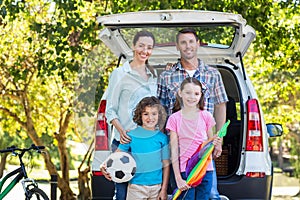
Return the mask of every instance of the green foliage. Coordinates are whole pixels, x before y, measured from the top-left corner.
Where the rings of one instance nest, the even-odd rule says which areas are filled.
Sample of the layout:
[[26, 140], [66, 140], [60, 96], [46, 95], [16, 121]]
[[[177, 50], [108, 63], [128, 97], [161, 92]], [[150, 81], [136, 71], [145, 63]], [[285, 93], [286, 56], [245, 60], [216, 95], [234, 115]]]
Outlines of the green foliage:
[[109, 51], [107, 51], [107, 47], [104, 46], [104, 44], [100, 44], [95, 48], [91, 51], [89, 53], [86, 57], [84, 62], [78, 73], [78, 80], [76, 88], [76, 109], [80, 116], [86, 114], [89, 116], [94, 116], [98, 108], [100, 99], [101, 98], [108, 83], [108, 78], [109, 74], [116, 65], [116, 57]]

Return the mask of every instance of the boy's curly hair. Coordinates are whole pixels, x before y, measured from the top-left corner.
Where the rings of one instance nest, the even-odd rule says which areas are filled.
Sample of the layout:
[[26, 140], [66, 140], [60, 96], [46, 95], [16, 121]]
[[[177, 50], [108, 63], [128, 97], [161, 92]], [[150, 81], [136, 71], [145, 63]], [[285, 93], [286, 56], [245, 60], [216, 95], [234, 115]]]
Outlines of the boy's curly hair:
[[138, 124], [136, 125], [142, 126], [142, 114], [147, 106], [152, 107], [157, 107], [158, 109], [158, 124], [157, 124], [159, 129], [162, 130], [164, 127], [166, 119], [166, 112], [164, 108], [160, 103], [159, 99], [153, 96], [149, 97], [144, 97], [137, 105], [134, 111], [133, 121], [136, 123]]

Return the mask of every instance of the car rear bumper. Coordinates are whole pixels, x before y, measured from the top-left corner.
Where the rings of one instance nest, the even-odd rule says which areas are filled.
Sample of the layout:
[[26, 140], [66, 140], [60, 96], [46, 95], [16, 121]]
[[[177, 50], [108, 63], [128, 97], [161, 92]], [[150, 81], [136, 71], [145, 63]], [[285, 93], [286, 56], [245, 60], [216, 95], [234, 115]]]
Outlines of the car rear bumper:
[[269, 200], [271, 199], [272, 189], [272, 183], [273, 177], [274, 176], [271, 175], [267, 176], [263, 177], [265, 178], [251, 178], [244, 176], [237, 176], [233, 178], [230, 178], [230, 182], [228, 179], [224, 180], [219, 180], [218, 183], [218, 187], [219, 193], [229, 198], [229, 199], [240, 200], [247, 200], [251, 199], [260, 200]]
[[[274, 176], [270, 175], [263, 178], [251, 178], [244, 176], [236, 176], [229, 179], [223, 180], [218, 180], [218, 189], [220, 194], [232, 200], [247, 200], [251, 199], [260, 200], [270, 200], [272, 192], [272, 182]], [[103, 176], [93, 176], [92, 174], [91, 178], [92, 200], [112, 200], [114, 193], [114, 186], [113, 182], [109, 181]]]

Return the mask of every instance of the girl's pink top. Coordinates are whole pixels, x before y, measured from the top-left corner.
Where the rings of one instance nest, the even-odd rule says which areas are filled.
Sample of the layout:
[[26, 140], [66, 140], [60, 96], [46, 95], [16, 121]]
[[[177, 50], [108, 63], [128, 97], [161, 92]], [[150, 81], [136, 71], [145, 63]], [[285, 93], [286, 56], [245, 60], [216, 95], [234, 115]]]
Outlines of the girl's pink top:
[[[176, 132], [178, 136], [179, 149], [179, 153], [180, 171], [185, 172], [187, 162], [194, 154], [198, 148], [202, 143], [208, 139], [207, 131], [215, 125], [216, 123], [212, 115], [208, 111], [204, 110], [200, 110], [198, 118], [194, 119], [185, 119], [182, 115], [181, 111], [172, 114], [169, 118], [166, 125], [167, 130]], [[214, 170], [212, 162], [208, 166], [207, 171], [212, 171]]]

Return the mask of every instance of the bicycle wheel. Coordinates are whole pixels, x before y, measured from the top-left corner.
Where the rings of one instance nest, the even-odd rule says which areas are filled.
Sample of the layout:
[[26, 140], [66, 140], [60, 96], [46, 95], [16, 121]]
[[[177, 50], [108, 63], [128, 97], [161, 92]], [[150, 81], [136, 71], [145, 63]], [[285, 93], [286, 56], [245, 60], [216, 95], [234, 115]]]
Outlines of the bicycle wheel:
[[49, 199], [45, 192], [39, 188], [35, 187], [33, 188], [31, 188], [28, 192], [29, 195], [26, 198], [26, 200], [49, 200]]

